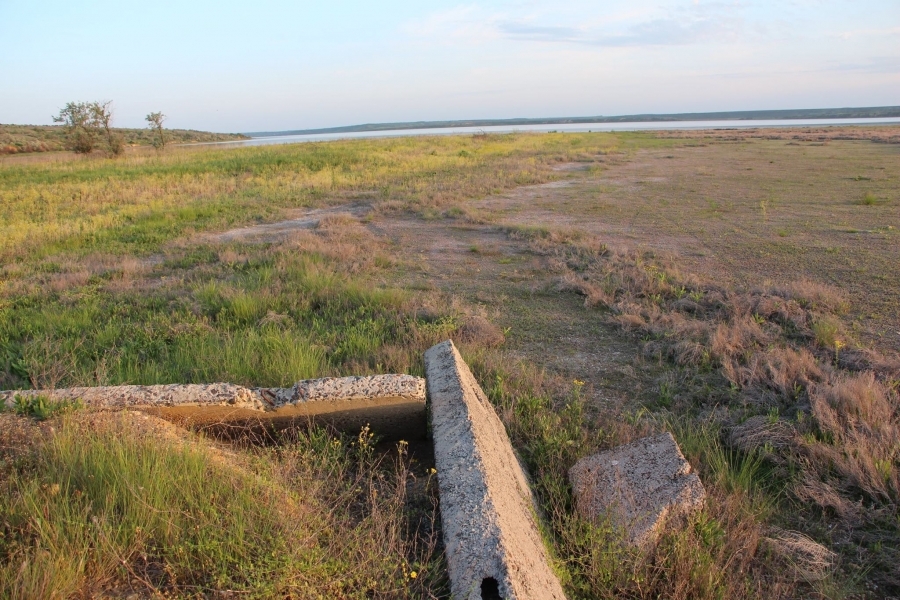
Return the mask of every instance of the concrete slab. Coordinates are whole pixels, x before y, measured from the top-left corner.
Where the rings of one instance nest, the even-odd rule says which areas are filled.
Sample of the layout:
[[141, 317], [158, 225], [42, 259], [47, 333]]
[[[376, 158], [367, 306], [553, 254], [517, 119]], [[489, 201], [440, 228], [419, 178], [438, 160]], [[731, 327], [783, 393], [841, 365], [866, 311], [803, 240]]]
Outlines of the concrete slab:
[[379, 375], [366, 377], [327, 378], [301, 381], [291, 388], [248, 388], [228, 383], [133, 386], [80, 387], [51, 390], [17, 390], [0, 392], [0, 401], [12, 408], [16, 395], [26, 397], [43, 396], [53, 400], [80, 400], [88, 408], [111, 409], [136, 409], [191, 427], [202, 428], [256, 426], [262, 425], [280, 428], [300, 424], [323, 426], [354, 435], [367, 423], [376, 434], [386, 439], [417, 439], [426, 435], [425, 396], [425, 383], [423, 379], [407, 375]]
[[646, 547], [652, 544], [664, 529], [683, 523], [688, 515], [702, 508], [706, 495], [702, 483], [682, 454], [671, 433], [666, 432], [581, 459], [568, 471], [578, 510], [587, 519], [594, 520], [605, 516], [626, 532], [626, 541], [637, 547]]
[[425, 354], [426, 379], [440, 497], [441, 518], [453, 598], [459, 600], [486, 600], [490, 598], [502, 598], [506, 600], [563, 600], [564, 592], [552, 568], [537, 526], [533, 500], [526, 477], [514, 452], [502, 423], [452, 342], [448, 340], [429, 349]]

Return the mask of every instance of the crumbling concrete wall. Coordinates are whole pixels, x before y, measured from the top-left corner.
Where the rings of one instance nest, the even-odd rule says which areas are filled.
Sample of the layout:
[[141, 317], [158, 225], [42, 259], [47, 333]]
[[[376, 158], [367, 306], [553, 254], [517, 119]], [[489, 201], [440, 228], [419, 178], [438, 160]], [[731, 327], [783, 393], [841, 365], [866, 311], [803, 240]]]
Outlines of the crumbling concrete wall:
[[28, 397], [43, 396], [53, 400], [80, 400], [87, 408], [110, 409], [137, 409], [190, 426], [205, 427], [221, 424], [232, 426], [251, 422], [279, 427], [300, 423], [314, 424], [353, 434], [358, 433], [361, 427], [369, 424], [373, 431], [388, 439], [397, 439], [423, 437], [426, 432], [425, 401], [425, 383], [423, 379], [407, 375], [377, 375], [365, 377], [326, 378], [301, 381], [290, 388], [248, 388], [228, 383], [198, 384], [136, 385], [68, 388], [52, 390], [25, 390], [0, 392], [0, 401], [12, 408], [16, 396]]
[[502, 423], [451, 341], [447, 341], [430, 348], [425, 354], [426, 377], [440, 497], [441, 518], [453, 598], [460, 600], [478, 600], [497, 597], [509, 600], [560, 600], [564, 598], [563, 590], [549, 563], [549, 558], [537, 527], [533, 501], [526, 477], [515, 455]]

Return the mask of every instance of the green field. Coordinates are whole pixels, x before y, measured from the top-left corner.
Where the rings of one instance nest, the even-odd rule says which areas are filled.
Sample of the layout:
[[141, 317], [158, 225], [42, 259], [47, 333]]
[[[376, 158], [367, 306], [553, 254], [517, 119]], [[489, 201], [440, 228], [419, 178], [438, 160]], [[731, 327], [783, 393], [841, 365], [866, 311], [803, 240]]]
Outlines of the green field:
[[[259, 386], [283, 386], [302, 378], [394, 372], [422, 375], [421, 353], [432, 344], [453, 336], [503, 419], [533, 478], [557, 570], [571, 598], [883, 597], [900, 591], [895, 568], [900, 537], [900, 432], [897, 291], [893, 266], [898, 260], [897, 144], [879, 143], [890, 128], [853, 129], [850, 141], [835, 128], [812, 141], [790, 130], [743, 134], [553, 134], [400, 138], [231, 149], [181, 149], [115, 158], [0, 163], [0, 389], [222, 381]], [[447, 597], [429, 453], [373, 444], [370, 438], [332, 439], [322, 432], [291, 431], [277, 440], [214, 440], [139, 419], [23, 405], [0, 426], [0, 595], [21, 598], [140, 594], [203, 598], [225, 590], [257, 597]], [[576, 515], [565, 473], [579, 457], [660, 430], [671, 430], [711, 494], [706, 507], [684, 531], [666, 536], [646, 555], [621, 548], [616, 531]], [[313, 210], [323, 215], [313, 227], [272, 228]]]

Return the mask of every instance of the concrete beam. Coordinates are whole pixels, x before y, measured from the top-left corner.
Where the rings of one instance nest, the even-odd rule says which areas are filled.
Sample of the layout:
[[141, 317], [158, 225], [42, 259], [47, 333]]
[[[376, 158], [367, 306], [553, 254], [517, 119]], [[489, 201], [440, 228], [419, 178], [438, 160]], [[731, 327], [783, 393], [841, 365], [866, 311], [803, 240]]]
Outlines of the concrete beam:
[[12, 408], [16, 396], [29, 397], [42, 396], [54, 400], [79, 400], [88, 408], [112, 410], [123, 409], [137, 409], [190, 427], [209, 428], [219, 426], [230, 428], [248, 425], [283, 427], [299, 424], [314, 424], [354, 435], [367, 423], [375, 433], [387, 439], [412, 439], [424, 437], [426, 432], [425, 401], [425, 383], [423, 379], [406, 375], [379, 375], [366, 377], [327, 378], [301, 381], [290, 388], [249, 388], [227, 383], [203, 384], [171, 384], [167, 385], [83, 387], [48, 390], [17, 390], [0, 392], [0, 401]]
[[563, 590], [549, 563], [549, 558], [537, 526], [533, 500], [526, 476], [514, 452], [502, 423], [452, 342], [448, 340], [429, 349], [425, 354], [426, 378], [440, 497], [441, 518], [453, 598], [457, 600], [484, 600], [496, 598], [507, 600], [564, 600]]

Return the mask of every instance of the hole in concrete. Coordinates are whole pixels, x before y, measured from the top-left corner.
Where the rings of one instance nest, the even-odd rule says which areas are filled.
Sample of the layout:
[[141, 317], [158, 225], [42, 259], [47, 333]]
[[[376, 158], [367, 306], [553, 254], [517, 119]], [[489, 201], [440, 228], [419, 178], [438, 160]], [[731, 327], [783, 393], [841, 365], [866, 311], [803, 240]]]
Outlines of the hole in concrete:
[[482, 600], [503, 600], [500, 594], [498, 581], [494, 577], [483, 578], [481, 585], [481, 596]]

